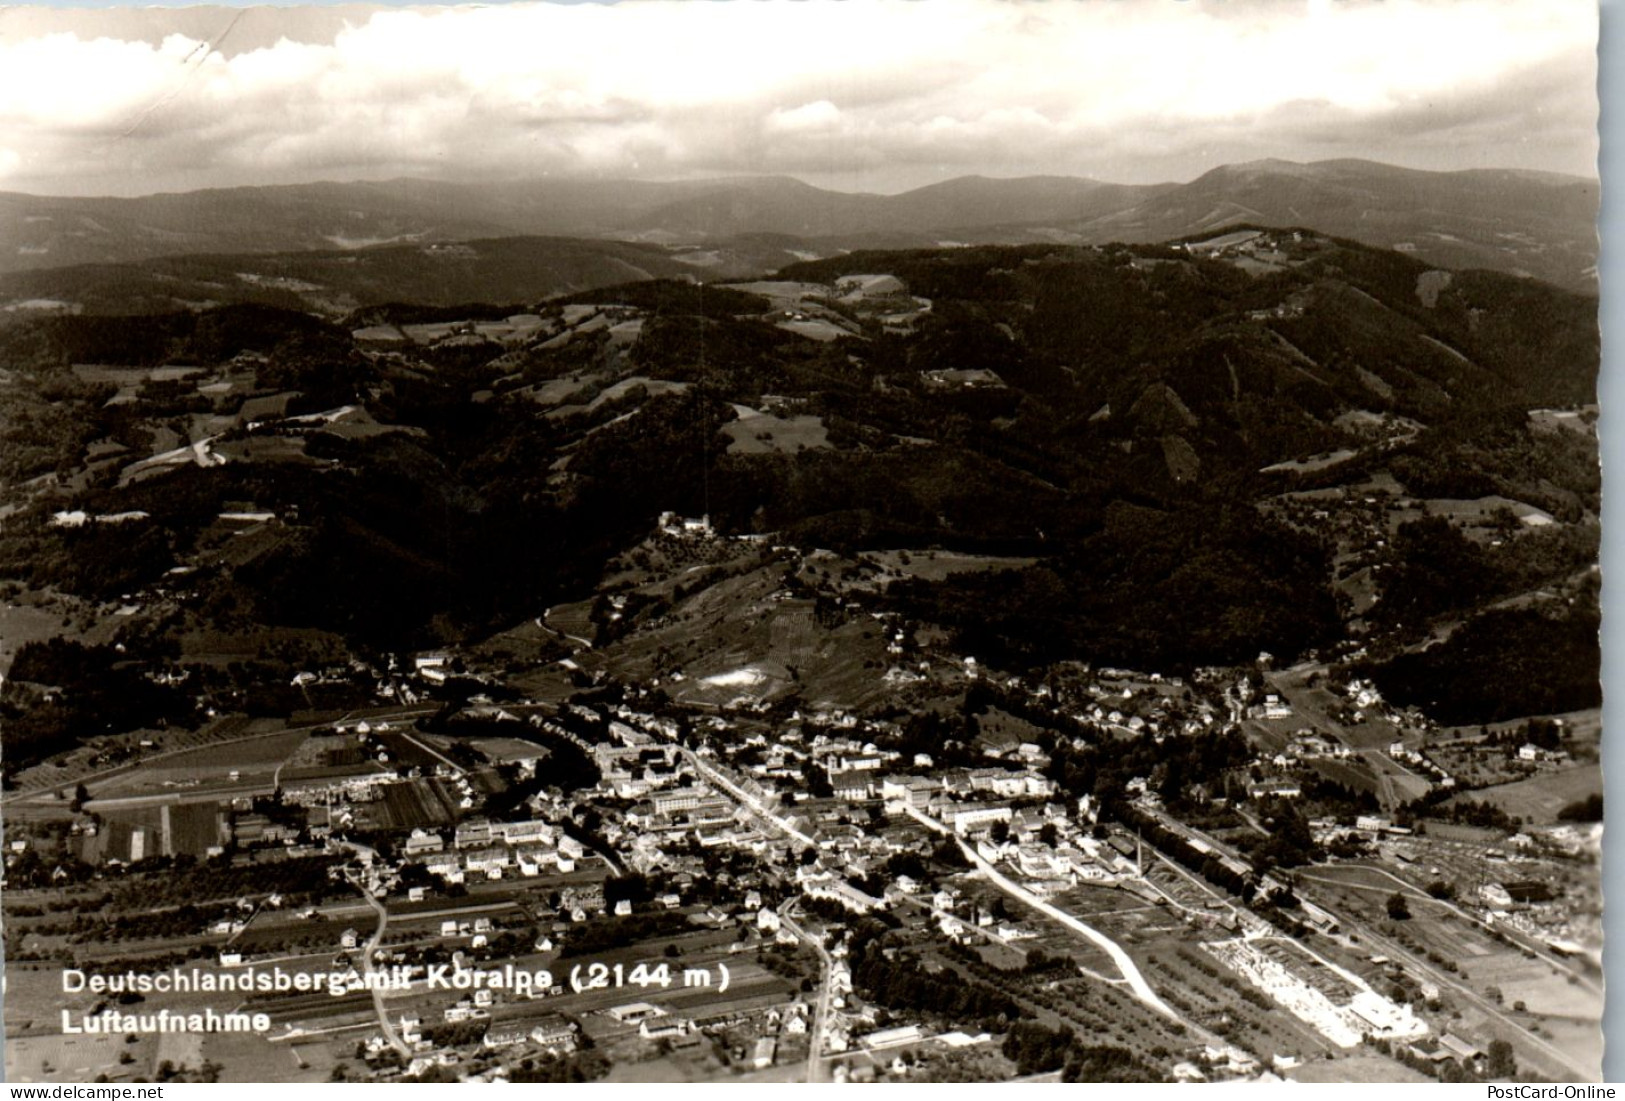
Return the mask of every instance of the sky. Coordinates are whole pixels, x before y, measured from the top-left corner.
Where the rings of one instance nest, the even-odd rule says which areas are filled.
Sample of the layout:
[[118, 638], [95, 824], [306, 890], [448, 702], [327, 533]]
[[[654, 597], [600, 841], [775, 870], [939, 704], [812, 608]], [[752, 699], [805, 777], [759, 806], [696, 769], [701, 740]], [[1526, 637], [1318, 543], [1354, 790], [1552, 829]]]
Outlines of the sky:
[[0, 189], [41, 194], [127, 195], [253, 184], [420, 177], [458, 181], [556, 176], [670, 179], [783, 173], [838, 190], [892, 192], [956, 176], [1074, 175], [1127, 183], [1188, 180], [1217, 165], [1274, 156], [1301, 161], [1356, 156], [1419, 168], [1514, 167], [1596, 176], [1596, 0], [657, 0], [605, 4], [520, 3], [440, 8], [317, 7], [83, 10], [0, 8]]

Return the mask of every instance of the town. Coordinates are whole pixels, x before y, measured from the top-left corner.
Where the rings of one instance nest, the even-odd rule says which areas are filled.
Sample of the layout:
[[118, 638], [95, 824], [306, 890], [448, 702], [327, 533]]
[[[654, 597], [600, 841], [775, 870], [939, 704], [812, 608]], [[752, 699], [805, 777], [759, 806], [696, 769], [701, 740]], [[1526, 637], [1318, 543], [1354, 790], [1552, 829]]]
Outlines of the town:
[[[5, 801], [8, 1075], [22, 1081], [72, 1071], [94, 1081], [302, 1076], [325, 1080], [933, 1080], [1109, 1075], [1131, 1081], [1593, 1079], [1600, 990], [1599, 822], [1567, 803], [1515, 816], [1470, 794], [1492, 785], [1564, 785], [1597, 758], [1595, 713], [1468, 730], [1444, 728], [1324, 661], [1199, 668], [1186, 677], [1068, 662], [1022, 677], [950, 648], [940, 630], [864, 603], [896, 573], [933, 564], [803, 550], [668, 513], [626, 561], [619, 586], [484, 643], [298, 672], [294, 685], [369, 684], [370, 704], [273, 720], [224, 717], [198, 734], [149, 737], [133, 762], [84, 757], [60, 780], [29, 773]], [[60, 1029], [66, 1006], [85, 1021], [140, 1012], [258, 1014], [265, 1030], [182, 1034]], [[711, 619], [672, 591], [700, 561], [729, 603]], [[700, 631], [717, 647], [684, 647]]]

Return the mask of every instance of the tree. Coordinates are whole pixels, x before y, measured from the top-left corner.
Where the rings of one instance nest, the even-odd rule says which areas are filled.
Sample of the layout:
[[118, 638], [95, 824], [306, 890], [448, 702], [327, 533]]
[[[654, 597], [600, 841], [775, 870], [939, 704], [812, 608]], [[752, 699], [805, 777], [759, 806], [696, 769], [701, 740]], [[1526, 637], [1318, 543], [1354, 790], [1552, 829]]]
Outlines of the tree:
[[1504, 1039], [1495, 1039], [1488, 1045], [1486, 1071], [1490, 1078], [1513, 1078], [1518, 1072], [1512, 1045]]
[[827, 773], [821, 766], [808, 764], [802, 772], [807, 785], [808, 793], [814, 798], [829, 798], [833, 796], [833, 788]]
[[1405, 895], [1396, 891], [1387, 901], [1386, 906], [1388, 917], [1393, 920], [1407, 920], [1412, 916]]
[[1002, 844], [1008, 841], [1010, 833], [1010, 828], [1008, 823], [1003, 821], [995, 821], [990, 830], [990, 836], [993, 841], [998, 844]]
[[1439, 1065], [1437, 1073], [1441, 1082], [1452, 1083], [1467, 1083], [1475, 1080], [1471, 1072], [1458, 1061], [1453, 1059], [1446, 1059]]

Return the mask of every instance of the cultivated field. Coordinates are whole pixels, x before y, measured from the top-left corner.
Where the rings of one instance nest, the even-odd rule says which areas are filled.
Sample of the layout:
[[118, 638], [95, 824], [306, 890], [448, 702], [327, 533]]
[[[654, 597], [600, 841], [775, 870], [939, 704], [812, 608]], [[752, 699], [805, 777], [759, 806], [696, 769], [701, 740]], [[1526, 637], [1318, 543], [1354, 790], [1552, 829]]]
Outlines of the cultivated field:
[[435, 828], [450, 824], [455, 818], [456, 803], [436, 780], [413, 780], [384, 785], [380, 788], [383, 798], [377, 802], [366, 804], [362, 811], [370, 828], [398, 831], [419, 828]]
[[211, 802], [178, 805], [164, 808], [164, 817], [167, 823], [165, 850], [172, 853], [183, 853], [198, 857], [205, 856], [210, 848], [218, 846], [222, 843], [223, 823], [218, 804]]

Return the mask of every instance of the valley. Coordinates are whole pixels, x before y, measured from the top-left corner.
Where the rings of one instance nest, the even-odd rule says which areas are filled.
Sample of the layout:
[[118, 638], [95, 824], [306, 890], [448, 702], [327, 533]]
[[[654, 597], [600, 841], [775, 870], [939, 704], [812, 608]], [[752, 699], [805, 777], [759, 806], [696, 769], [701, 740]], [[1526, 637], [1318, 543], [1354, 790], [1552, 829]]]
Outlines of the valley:
[[[257, 257], [250, 279], [221, 277], [241, 256], [143, 261], [140, 279], [71, 267], [5, 275], [3, 292], [80, 304], [12, 310], [0, 324], [0, 564], [8, 1080], [144, 1079], [336, 1081], [835, 1080], [1601, 1080], [1597, 299], [1572, 290], [1304, 228], [1215, 218], [1171, 188], [1148, 195], [1056, 184], [1030, 189], [1046, 218], [1095, 201], [1100, 221], [1158, 237], [786, 251], [696, 266], [664, 244], [473, 239]], [[73, 1014], [227, 1011], [266, 1015], [257, 1033], [75, 1038], [58, 1006]], [[863, 205], [808, 200], [802, 218], [878, 233]], [[143, 990], [61, 992], [65, 971], [136, 977]], [[704, 197], [646, 213], [643, 228], [699, 224]], [[936, 193], [948, 220], [978, 217], [969, 185]], [[1162, 208], [1219, 225], [1169, 232]]]

